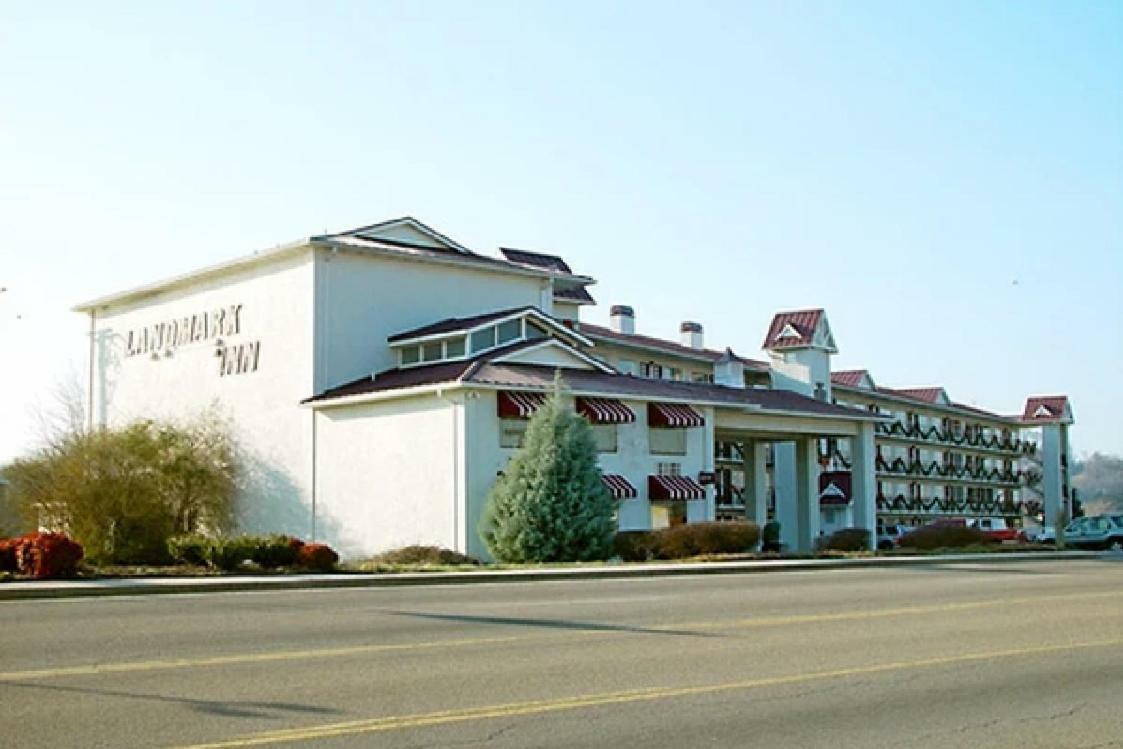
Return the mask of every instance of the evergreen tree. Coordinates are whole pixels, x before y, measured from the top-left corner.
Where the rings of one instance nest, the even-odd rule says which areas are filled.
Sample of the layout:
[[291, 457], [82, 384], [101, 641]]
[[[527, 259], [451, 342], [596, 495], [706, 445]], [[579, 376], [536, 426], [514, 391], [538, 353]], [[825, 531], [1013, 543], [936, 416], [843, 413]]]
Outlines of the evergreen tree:
[[615, 501], [603, 484], [597, 464], [597, 452], [591, 428], [584, 418], [572, 412], [561, 399], [560, 372], [555, 379], [554, 391], [529, 421], [524, 445], [511, 460], [489, 495], [480, 531], [492, 555], [502, 562], [544, 562], [604, 559], [611, 555], [616, 528]]

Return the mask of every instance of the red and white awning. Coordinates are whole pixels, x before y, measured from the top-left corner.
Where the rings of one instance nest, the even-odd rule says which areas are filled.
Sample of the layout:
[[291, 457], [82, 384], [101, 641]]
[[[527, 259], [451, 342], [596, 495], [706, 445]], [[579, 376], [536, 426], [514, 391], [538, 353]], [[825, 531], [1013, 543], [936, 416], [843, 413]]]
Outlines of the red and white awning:
[[697, 500], [705, 498], [705, 489], [691, 478], [686, 476], [656, 475], [649, 475], [648, 480], [648, 494], [650, 500]]
[[653, 403], [648, 403], [648, 426], [653, 427], [674, 428], [697, 427], [704, 427], [704, 417], [688, 405], [665, 403]]
[[497, 410], [499, 418], [529, 419], [546, 400], [547, 394], [539, 392], [511, 391], [499, 391], [497, 401]]
[[638, 495], [636, 488], [623, 476], [615, 474], [602, 474], [601, 478], [603, 482], [615, 499], [627, 499], [636, 498]]
[[577, 413], [588, 418], [591, 423], [606, 424], [633, 423], [636, 419], [636, 414], [626, 405], [617, 399], [586, 397], [577, 397], [576, 402]]

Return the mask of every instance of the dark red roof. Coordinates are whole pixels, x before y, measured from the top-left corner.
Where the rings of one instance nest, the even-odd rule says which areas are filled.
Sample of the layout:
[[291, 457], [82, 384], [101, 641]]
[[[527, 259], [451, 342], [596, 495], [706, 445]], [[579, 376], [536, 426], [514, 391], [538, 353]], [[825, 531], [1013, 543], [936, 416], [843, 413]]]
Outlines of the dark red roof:
[[500, 251], [507, 260], [516, 263], [565, 273], [572, 274], [570, 267], [560, 256], [511, 248], [500, 248]]
[[850, 370], [831, 372], [831, 383], [856, 388], [861, 387], [863, 378], [869, 378], [868, 370], [862, 369], [857, 370]]
[[[808, 346], [812, 344], [813, 336], [823, 314], [823, 309], [812, 309], [778, 313], [774, 316], [762, 346], [765, 349], [777, 349]], [[799, 335], [781, 335], [789, 325]]]
[[[638, 334], [627, 334], [619, 332], [607, 327], [581, 322], [578, 330], [594, 339], [602, 339], [627, 345], [631, 344], [661, 350], [671, 354], [705, 359], [711, 361], [717, 361], [722, 358], [724, 352], [711, 349], [699, 349], [664, 339]], [[766, 363], [737, 356], [736, 358], [748, 369], [759, 371], [767, 371], [769, 367]]]
[[[867, 411], [827, 403], [790, 391], [747, 388], [735, 388], [712, 384], [649, 379], [594, 370], [565, 369], [562, 373], [567, 390], [612, 397], [630, 397], [642, 399], [716, 404], [734, 407], [757, 407], [765, 410], [830, 416], [871, 418]], [[320, 402], [340, 397], [452, 382], [476, 383], [520, 390], [549, 390], [553, 385], [556, 367], [531, 364], [494, 362], [490, 360], [510, 351], [538, 343], [534, 341], [523, 341], [504, 348], [485, 353], [473, 360], [390, 370], [331, 389], [304, 402]]]
[[[1027, 399], [1022, 417], [1023, 421], [1056, 421], [1064, 418], [1068, 400], [1067, 396], [1060, 395], [1058, 396], [1032, 396]], [[1049, 415], [1037, 415], [1041, 408], [1049, 412]]]
[[899, 395], [921, 401], [930, 404], [937, 404], [942, 394], [946, 399], [946, 393], [942, 387], [935, 387], [913, 388], [880, 388], [893, 394]]
[[583, 286], [577, 286], [566, 288], [557, 288], [555, 285], [554, 298], [591, 304], [595, 304], [595, 300]]

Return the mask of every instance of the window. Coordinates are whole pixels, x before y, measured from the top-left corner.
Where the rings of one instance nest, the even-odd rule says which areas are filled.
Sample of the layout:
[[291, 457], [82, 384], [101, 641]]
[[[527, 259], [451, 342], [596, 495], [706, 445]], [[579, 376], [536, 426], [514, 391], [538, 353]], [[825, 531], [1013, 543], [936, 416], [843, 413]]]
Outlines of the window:
[[528, 320], [525, 327], [525, 337], [529, 340], [535, 340], [542, 339], [547, 337], [547, 332], [539, 326]]
[[498, 325], [497, 330], [497, 342], [501, 345], [517, 339], [521, 337], [522, 319], [509, 320]]
[[663, 367], [655, 362], [645, 362], [640, 365], [640, 374], [642, 377], [654, 379], [661, 379], [663, 376]]
[[637, 373], [637, 367], [636, 362], [629, 360], [620, 360], [617, 365], [619, 370], [623, 373], [633, 375]]
[[451, 339], [446, 342], [446, 358], [458, 358], [464, 356], [465, 352], [465, 338], [454, 338], [456, 339]]
[[712, 372], [703, 372], [695, 371], [691, 373], [691, 381], [697, 383], [713, 383], [713, 376]]
[[656, 474], [664, 476], [681, 476], [681, 463], [675, 462], [658, 462], [656, 469]]
[[496, 332], [495, 327], [490, 327], [474, 332], [471, 337], [471, 346], [473, 353], [479, 352], [494, 347], [496, 340]]
[[427, 343], [422, 346], [422, 360], [425, 362], [431, 362], [440, 360], [442, 357], [442, 342], [435, 342], [433, 343]]
[[591, 428], [596, 446], [598, 452], [613, 453], [617, 451], [617, 424], [592, 424]]
[[678, 368], [670, 368], [667, 372], [667, 379], [678, 381], [682, 381], [682, 370]]
[[419, 346], [414, 345], [401, 348], [401, 363], [403, 366], [417, 363], [420, 359], [420, 350]]
[[686, 455], [686, 428], [649, 428], [649, 449], [652, 454]]
[[528, 421], [520, 419], [499, 419], [499, 426], [500, 432], [499, 439], [500, 447], [507, 448], [521, 448], [524, 444]]

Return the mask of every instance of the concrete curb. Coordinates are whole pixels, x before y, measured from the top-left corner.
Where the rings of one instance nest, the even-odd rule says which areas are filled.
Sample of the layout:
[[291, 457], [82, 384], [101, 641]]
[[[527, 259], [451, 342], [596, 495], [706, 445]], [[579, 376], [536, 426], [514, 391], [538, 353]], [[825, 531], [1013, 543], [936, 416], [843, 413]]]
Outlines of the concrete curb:
[[643, 564], [582, 568], [539, 568], [527, 570], [483, 570], [476, 572], [458, 572], [250, 576], [118, 578], [96, 580], [16, 581], [0, 584], [0, 600], [18, 600], [107, 596], [346, 588], [522, 582], [560, 580], [616, 579], [636, 577], [727, 574], [755, 574], [772, 572], [928, 565], [955, 563], [1049, 561], [1100, 557], [1098, 552], [1058, 551], [1054, 552], [1021, 552], [926, 556], [877, 557], [843, 559], [791, 559], [718, 562]]

